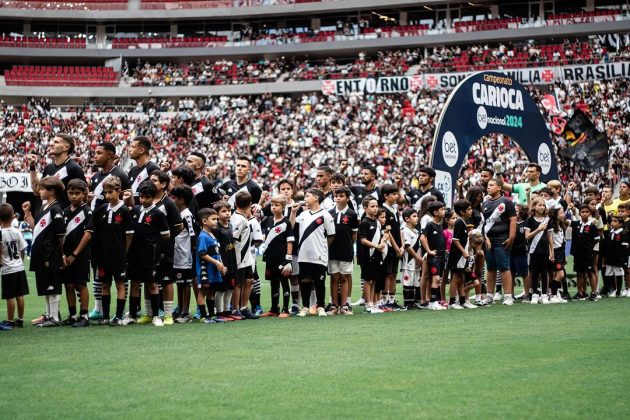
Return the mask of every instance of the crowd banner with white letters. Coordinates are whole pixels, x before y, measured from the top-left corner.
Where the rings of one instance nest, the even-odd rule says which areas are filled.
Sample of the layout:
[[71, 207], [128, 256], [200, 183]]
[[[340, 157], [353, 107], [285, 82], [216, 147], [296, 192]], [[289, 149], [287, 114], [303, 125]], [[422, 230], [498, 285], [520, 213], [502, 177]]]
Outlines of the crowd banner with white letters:
[[[461, 81], [475, 72], [461, 72], [457, 73], [430, 73], [411, 76], [399, 76], [368, 78], [322, 80], [322, 93], [329, 95], [347, 95], [351, 93], [381, 94], [386, 93], [414, 92], [420, 89], [433, 90], [441, 89], [450, 90], [455, 88]], [[516, 69], [496, 70], [496, 72], [501, 73], [510, 77], [521, 84], [530, 84], [543, 85], [565, 80], [578, 82], [596, 80], [602, 80], [620, 77], [630, 77], [630, 62], [614, 62], [616, 63], [593, 64], [547, 67], [537, 67]]]
[[0, 173], [0, 192], [30, 192], [33, 190], [31, 189], [30, 174], [29, 173]]
[[558, 179], [557, 161], [546, 122], [537, 105], [526, 89], [514, 77], [498, 72], [480, 72], [468, 76], [452, 91], [446, 102], [439, 119], [433, 141], [430, 165], [436, 172], [435, 186], [450, 200], [453, 196], [453, 186], [468, 151], [481, 137], [494, 133], [506, 135], [521, 146], [531, 162], [539, 163], [542, 170], [541, 180]]

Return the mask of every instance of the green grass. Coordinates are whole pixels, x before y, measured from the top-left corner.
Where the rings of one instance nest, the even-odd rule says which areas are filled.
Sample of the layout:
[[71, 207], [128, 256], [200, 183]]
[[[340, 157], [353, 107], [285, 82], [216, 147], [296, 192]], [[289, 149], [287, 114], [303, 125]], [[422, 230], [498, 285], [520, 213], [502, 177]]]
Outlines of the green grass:
[[[630, 299], [606, 299], [599, 302], [575, 302], [564, 305], [514, 305], [511, 309], [498, 305], [466, 311], [419, 311], [370, 315], [359, 313], [352, 317], [265, 319], [215, 325], [189, 324], [160, 328], [148, 326], [37, 329], [32, 326], [0, 333], [0, 361], [0, 418], [170, 418], [374, 418], [463, 417], [486, 418], [524, 417], [577, 418], [620, 418], [628, 416], [630, 404], [624, 391], [630, 382], [628, 346], [630, 335], [627, 317]], [[41, 312], [44, 300], [31, 294], [27, 300], [27, 321]], [[269, 286], [263, 285], [264, 303], [269, 301]], [[6, 307], [1, 307], [0, 317], [6, 317]]]

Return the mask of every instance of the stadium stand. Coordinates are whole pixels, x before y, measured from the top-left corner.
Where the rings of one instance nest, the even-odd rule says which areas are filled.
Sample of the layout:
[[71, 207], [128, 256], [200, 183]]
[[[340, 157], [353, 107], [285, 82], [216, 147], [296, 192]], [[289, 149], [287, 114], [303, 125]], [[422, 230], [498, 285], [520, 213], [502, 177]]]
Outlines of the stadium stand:
[[9, 70], [5, 71], [5, 80], [7, 85], [22, 86], [88, 86], [101, 87], [114, 86], [118, 85], [118, 74], [110, 67], [64, 66], [29, 66], [15, 65]]
[[0, 47], [10, 47], [33, 48], [86, 48], [86, 42], [85, 38], [63, 37], [38, 38], [36, 37], [23, 37], [3, 35], [0, 39]]
[[5, 8], [30, 9], [42, 9], [65, 10], [122, 10], [128, 7], [128, 0], [73, 0], [51, 1], [19, 1], [7, 0], [2, 2], [2, 7]]

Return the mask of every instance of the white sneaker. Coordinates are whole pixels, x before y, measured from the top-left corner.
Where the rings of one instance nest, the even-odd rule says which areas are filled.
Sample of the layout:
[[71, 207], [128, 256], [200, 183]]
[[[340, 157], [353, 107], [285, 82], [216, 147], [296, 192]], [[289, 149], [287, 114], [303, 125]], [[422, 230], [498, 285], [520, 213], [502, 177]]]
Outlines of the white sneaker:
[[611, 291], [613, 292], [609, 292], [608, 297], [613, 298], [617, 297], [617, 292], [615, 291]]
[[540, 297], [539, 295], [534, 293], [531, 298], [531, 300], [530, 304], [538, 304], [539, 302]]
[[630, 297], [630, 287], [629, 289], [625, 289], [627, 290], [627, 294], [626, 297]]
[[548, 304], [550, 303], [549, 296], [546, 294], [542, 294], [541, 301], [542, 304]]
[[500, 292], [496, 292], [494, 295], [493, 300], [496, 301], [501, 301], [503, 298], [503, 294]]
[[620, 297], [627, 297], [628, 295], [628, 289], [623, 289], [621, 292]]
[[[371, 309], [368, 311], [372, 314], [378, 314], [383, 313], [385, 312], [376, 305], [372, 305], [369, 309]], [[367, 306], [366, 307], [367, 309]]]
[[550, 300], [549, 298], [549, 303], [554, 304], [567, 303], [567, 301], [563, 299], [559, 296], [555, 295], [556, 296], [551, 296]]
[[360, 298], [360, 299], [353, 303], [352, 302], [352, 306], [361, 306], [365, 305], [365, 300], [362, 298]]
[[129, 314], [127, 314], [122, 321], [122, 325], [126, 326], [127, 325], [135, 324], [137, 321], [137, 319], [135, 318], [130, 317]]
[[441, 302], [437, 302], [431, 302], [429, 305], [429, 309], [434, 310], [446, 310], [446, 308], [439, 303]]
[[526, 293], [524, 291], [519, 294], [514, 296], [515, 299], [523, 299], [525, 297]]
[[489, 305], [493, 303], [494, 301], [493, 296], [489, 295], [485, 295], [487, 296], [483, 299], [483, 301], [485, 305]]
[[152, 320], [152, 324], [155, 326], [159, 327], [164, 326], [164, 323], [162, 319], [158, 316], [154, 316]]
[[453, 303], [455, 304], [449, 305], [449, 309], [453, 309], [458, 310], [464, 309], [463, 305], [462, 307], [458, 302]]
[[302, 309], [298, 312], [297, 316], [299, 317], [303, 317], [307, 316], [309, 312], [309, 308], [307, 307], [302, 307]]
[[327, 317], [327, 315], [325, 309], [322, 307], [318, 307], [317, 312], [319, 317]]
[[503, 301], [503, 305], [510, 306], [512, 306], [514, 304], [514, 300], [513, 297], [508, 295], [507, 297], [506, 295]]
[[468, 301], [466, 301], [463, 305], [464, 308], [469, 309], [474, 309], [478, 307], [477, 305], [473, 304]]

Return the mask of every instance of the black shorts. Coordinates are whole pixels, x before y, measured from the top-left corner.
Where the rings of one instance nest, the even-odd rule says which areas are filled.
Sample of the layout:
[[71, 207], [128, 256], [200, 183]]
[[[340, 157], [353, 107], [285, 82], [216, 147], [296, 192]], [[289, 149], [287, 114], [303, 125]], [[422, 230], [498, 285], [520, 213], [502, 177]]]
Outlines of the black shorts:
[[382, 266], [383, 274], [386, 275], [397, 274], [398, 272], [399, 260], [395, 253], [388, 253], [383, 263], [383, 268]]
[[72, 264], [62, 269], [60, 272], [61, 277], [64, 284], [84, 284], [89, 283], [90, 279], [90, 264], [88, 259], [80, 259], [82, 260], [77, 260]]
[[237, 269], [235, 276], [235, 283], [238, 284], [243, 284], [248, 280], [253, 280], [254, 277], [252, 268], [251, 266], [249, 267], [241, 268]]
[[466, 272], [465, 270], [464, 275], [464, 282], [466, 285], [471, 284], [478, 280], [479, 277], [477, 275], [474, 271]]
[[279, 279], [286, 276], [282, 276], [282, 271], [280, 267], [283, 264], [279, 262], [269, 262], [266, 264], [265, 275], [265, 280]]
[[58, 270], [38, 270], [40, 271], [35, 271], [36, 285], [38, 296], [43, 296], [50, 295], [61, 294], [62, 290], [62, 285], [61, 278]]
[[155, 268], [134, 266], [129, 265], [127, 271], [127, 278], [133, 282], [148, 283], [157, 283], [157, 271]]
[[327, 269], [327, 266], [312, 263], [300, 262], [299, 265], [299, 279], [302, 280], [309, 279], [312, 281], [325, 281]]
[[122, 282], [126, 282], [127, 279], [126, 274], [124, 269], [116, 268], [112, 268], [98, 267], [97, 272], [98, 280], [103, 283], [108, 283], [110, 284], [114, 282], [117, 283]]
[[565, 252], [564, 248], [556, 248], [558, 249], [554, 249], [554, 261], [549, 263], [549, 267], [551, 271], [563, 271], [566, 263], [565, 256]]
[[581, 256], [574, 256], [574, 273], [589, 273], [593, 271], [593, 260], [592, 256], [583, 257]]
[[444, 259], [439, 256], [428, 256], [427, 261], [429, 273], [432, 277], [437, 276], [441, 277], [443, 273], [444, 267]]
[[529, 263], [529, 268], [530, 272], [544, 273], [548, 271], [550, 261], [548, 255], [549, 254], [530, 254]]
[[161, 262], [156, 271], [156, 279], [159, 284], [168, 284], [173, 283], [174, 279], [173, 276], [173, 272], [172, 263], [166, 262]]
[[177, 284], [185, 284], [189, 285], [192, 284], [193, 278], [193, 272], [192, 268], [190, 269], [179, 269], [173, 268], [171, 277], [175, 282]]
[[510, 267], [513, 277], [526, 277], [529, 271], [528, 266], [528, 254], [517, 255], [511, 254], [510, 257]]
[[361, 268], [362, 278], [366, 281], [378, 281], [383, 275], [383, 265], [375, 262], [370, 262], [361, 264]]
[[2, 275], [1, 295], [2, 299], [12, 299], [21, 296], [29, 295], [29, 291], [27, 279], [25, 271], [20, 271], [15, 273], [5, 274]]

